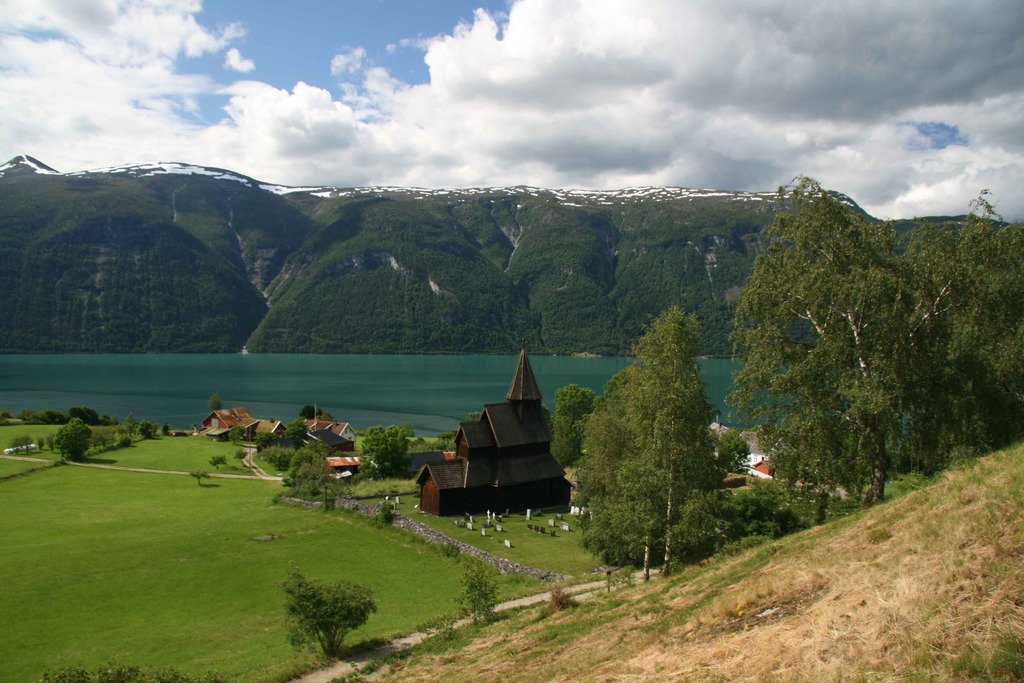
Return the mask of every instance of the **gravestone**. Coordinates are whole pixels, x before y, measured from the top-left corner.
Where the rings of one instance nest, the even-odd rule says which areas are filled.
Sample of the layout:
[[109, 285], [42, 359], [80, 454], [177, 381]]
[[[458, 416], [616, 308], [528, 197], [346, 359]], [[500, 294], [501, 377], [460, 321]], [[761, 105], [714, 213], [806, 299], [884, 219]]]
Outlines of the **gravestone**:
[[561, 531], [565, 532], [569, 532], [570, 530], [570, 525], [564, 522], [561, 525]]
[[486, 529], [487, 528], [482, 528], [481, 531], [481, 536], [485, 537], [487, 536]]
[[527, 521], [532, 519], [531, 513], [532, 513], [531, 509], [527, 509], [526, 514]]
[[556, 533], [554, 529], [551, 529], [550, 531], [550, 535], [551, 537], [555, 537], [556, 535]]
[[548, 522], [548, 526], [550, 527], [554, 527], [555, 525], [555, 520], [553, 519], [549, 519]]
[[496, 525], [496, 531], [499, 532], [503, 532], [503, 525], [499, 523], [499, 524]]
[[414, 509], [419, 509], [419, 504], [415, 504], [414, 507]]
[[562, 514], [560, 513], [556, 513], [556, 518], [559, 520], [563, 519], [562, 518]]
[[504, 542], [505, 547], [508, 548], [512, 548], [512, 544], [510, 540], [509, 539], [505, 539]]
[[400, 498], [401, 497], [397, 496], [395, 498], [395, 504], [396, 506], [400, 505]]
[[466, 528], [471, 531], [473, 530], [473, 524], [472, 522], [468, 522], [467, 524], [466, 522]]

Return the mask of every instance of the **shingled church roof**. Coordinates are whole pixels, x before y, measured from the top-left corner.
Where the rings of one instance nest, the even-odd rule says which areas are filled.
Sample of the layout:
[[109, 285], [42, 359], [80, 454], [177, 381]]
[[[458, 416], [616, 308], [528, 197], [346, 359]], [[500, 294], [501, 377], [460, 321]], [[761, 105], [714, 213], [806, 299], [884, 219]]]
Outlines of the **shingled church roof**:
[[517, 367], [507, 394], [507, 401], [541, 401], [542, 397], [524, 348], [521, 348]]

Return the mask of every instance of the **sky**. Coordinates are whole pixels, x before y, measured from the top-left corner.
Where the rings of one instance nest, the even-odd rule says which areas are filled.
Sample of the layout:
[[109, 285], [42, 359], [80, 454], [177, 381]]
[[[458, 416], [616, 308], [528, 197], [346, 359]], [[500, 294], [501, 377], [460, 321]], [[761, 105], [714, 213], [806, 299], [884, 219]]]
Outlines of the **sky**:
[[991, 191], [997, 210], [1008, 220], [1024, 218], [1024, 3], [1020, 0], [861, 0], [851, 3], [797, 3], [787, 0], [431, 0], [4, 0], [0, 5], [0, 158], [29, 154], [62, 171], [157, 161], [181, 161], [230, 169], [267, 181], [291, 185], [465, 187], [520, 185], [599, 189], [654, 185], [771, 191], [803, 173], [847, 194], [881, 218], [965, 213], [983, 188]]

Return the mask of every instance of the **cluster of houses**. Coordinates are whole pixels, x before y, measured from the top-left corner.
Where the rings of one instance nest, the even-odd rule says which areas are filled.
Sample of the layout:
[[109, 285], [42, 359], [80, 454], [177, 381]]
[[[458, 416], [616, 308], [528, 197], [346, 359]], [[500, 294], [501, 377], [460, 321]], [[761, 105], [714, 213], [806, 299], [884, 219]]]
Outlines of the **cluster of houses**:
[[[505, 401], [485, 404], [478, 419], [460, 423], [455, 439], [455, 450], [413, 454], [410, 472], [420, 489], [419, 510], [437, 515], [471, 514], [494, 510], [518, 510], [568, 507], [573, 486], [550, 451], [552, 435], [542, 404], [542, 397], [525, 350], [521, 351]], [[355, 450], [355, 434], [348, 423], [327, 420], [305, 419], [306, 440], [322, 443], [333, 455], [327, 458], [327, 466], [336, 477], [347, 477], [359, 472], [359, 455]], [[280, 421], [255, 418], [243, 407], [212, 411], [204, 420], [200, 436], [226, 440], [234, 427], [241, 428], [245, 440], [253, 442], [260, 433], [272, 434], [281, 445], [290, 446], [285, 435], [288, 427]], [[756, 477], [772, 479], [769, 464], [754, 432], [741, 432], [749, 447], [748, 473]], [[717, 423], [710, 426], [716, 432], [726, 429]]]
[[[211, 411], [202, 422], [202, 428], [195, 434], [217, 440], [228, 440], [232, 428], [241, 428], [243, 441], [254, 442], [259, 434], [271, 434], [274, 445], [293, 447], [300, 445], [292, 442], [286, 435], [287, 425], [279, 420], [254, 418], [244, 406]], [[336, 477], [347, 477], [356, 474], [359, 468], [359, 455], [355, 450], [355, 434], [349, 423], [331, 420], [315, 419], [304, 419], [306, 441], [321, 443], [331, 454], [339, 454], [327, 458], [327, 466]]]

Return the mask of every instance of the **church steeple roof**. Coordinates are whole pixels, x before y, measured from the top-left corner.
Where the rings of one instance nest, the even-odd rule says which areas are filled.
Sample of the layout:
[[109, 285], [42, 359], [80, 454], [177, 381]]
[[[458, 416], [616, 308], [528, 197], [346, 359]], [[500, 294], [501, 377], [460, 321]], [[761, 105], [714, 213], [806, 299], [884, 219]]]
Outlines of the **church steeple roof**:
[[511, 382], [507, 396], [508, 401], [541, 401], [542, 397], [524, 348], [521, 347], [518, 364]]

